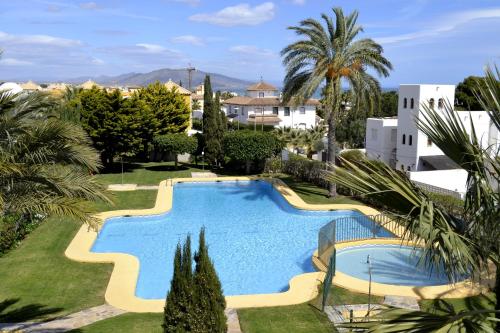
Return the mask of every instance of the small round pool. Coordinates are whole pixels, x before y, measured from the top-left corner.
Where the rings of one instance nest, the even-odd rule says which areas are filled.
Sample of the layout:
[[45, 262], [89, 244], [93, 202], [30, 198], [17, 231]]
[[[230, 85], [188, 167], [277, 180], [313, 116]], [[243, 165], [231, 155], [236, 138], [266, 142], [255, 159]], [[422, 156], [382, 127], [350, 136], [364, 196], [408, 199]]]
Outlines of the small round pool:
[[364, 245], [344, 248], [337, 251], [337, 255], [336, 262], [338, 271], [363, 280], [368, 280], [369, 276], [367, 260], [369, 254], [372, 270], [372, 281], [378, 283], [407, 286], [429, 286], [451, 284], [442, 267], [436, 267], [430, 270], [419, 263], [419, 259], [422, 255], [422, 249], [398, 245]]

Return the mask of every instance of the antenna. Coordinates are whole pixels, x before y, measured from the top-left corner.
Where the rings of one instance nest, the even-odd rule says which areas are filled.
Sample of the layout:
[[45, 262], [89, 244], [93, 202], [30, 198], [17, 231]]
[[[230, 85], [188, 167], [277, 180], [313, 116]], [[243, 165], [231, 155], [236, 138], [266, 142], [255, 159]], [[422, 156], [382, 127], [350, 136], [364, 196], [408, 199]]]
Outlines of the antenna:
[[188, 72], [188, 88], [191, 92], [192, 78], [192, 72], [196, 70], [194, 67], [192, 67], [190, 63], [189, 63], [187, 68], [186, 69]]

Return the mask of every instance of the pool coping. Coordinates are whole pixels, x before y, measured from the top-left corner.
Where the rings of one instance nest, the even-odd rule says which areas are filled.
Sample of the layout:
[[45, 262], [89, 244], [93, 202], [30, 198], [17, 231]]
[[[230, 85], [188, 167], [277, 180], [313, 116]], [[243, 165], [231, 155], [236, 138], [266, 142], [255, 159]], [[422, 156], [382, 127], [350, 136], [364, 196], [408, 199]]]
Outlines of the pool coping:
[[[66, 257], [75, 261], [91, 263], [113, 263], [114, 267], [105, 294], [105, 299], [107, 303], [121, 309], [132, 312], [162, 312], [165, 304], [165, 299], [145, 299], [135, 296], [135, 290], [139, 272], [139, 260], [135, 256], [122, 253], [93, 253], [91, 249], [97, 237], [99, 230], [91, 229], [86, 225], [82, 225], [65, 251]], [[249, 181], [254, 180], [268, 181], [294, 208], [306, 210], [355, 210], [367, 215], [377, 215], [378, 211], [368, 206], [348, 204], [325, 204], [315, 205], [306, 203], [289, 187], [280, 179], [264, 177], [216, 177], [212, 178], [175, 178], [160, 182], [154, 207], [149, 209], [121, 210], [109, 211], [96, 214], [96, 217], [100, 220], [99, 229], [101, 228], [106, 219], [122, 216], [156, 215], [165, 213], [171, 210], [174, 184], [181, 182]], [[314, 299], [318, 294], [318, 286], [323, 281], [325, 273], [321, 271], [296, 275], [290, 279], [288, 291], [278, 293], [246, 295], [226, 296], [227, 307], [233, 308], [264, 307], [290, 305], [303, 303]]]
[[[371, 287], [371, 294], [378, 296], [387, 296], [385, 295], [412, 297], [419, 299], [454, 298], [462, 298], [477, 295], [487, 290], [487, 288], [469, 280], [465, 280], [452, 284], [428, 286], [405, 286], [372, 282]], [[369, 289], [369, 281], [357, 278], [337, 270], [333, 279], [333, 284], [352, 291], [366, 294]], [[399, 239], [386, 239], [372, 239], [342, 242], [335, 245], [335, 249], [339, 250], [350, 247], [369, 245], [389, 245], [418, 246], [417, 244]], [[326, 272], [326, 268], [323, 262], [319, 258], [316, 250], [313, 256], [313, 263], [316, 268], [321, 271]]]

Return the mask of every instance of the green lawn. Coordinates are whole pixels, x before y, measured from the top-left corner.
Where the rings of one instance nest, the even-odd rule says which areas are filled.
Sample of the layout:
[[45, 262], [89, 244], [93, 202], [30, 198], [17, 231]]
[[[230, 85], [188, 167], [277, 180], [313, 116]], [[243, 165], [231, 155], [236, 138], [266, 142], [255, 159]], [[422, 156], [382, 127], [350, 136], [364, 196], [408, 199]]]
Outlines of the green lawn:
[[339, 195], [335, 198], [328, 198], [328, 190], [307, 182], [296, 180], [292, 177], [287, 175], [282, 175], [277, 177], [283, 181], [297, 193], [306, 203], [313, 204], [363, 204], [351, 198]]
[[[36, 229], [23, 241], [19, 247], [0, 258], [0, 322], [12, 322], [30, 320], [43, 320], [102, 304], [104, 300], [104, 294], [112, 268], [110, 264], [88, 264], [71, 261], [64, 256], [64, 251], [81, 225], [71, 221], [51, 217]], [[116, 192], [115, 197], [116, 204], [112, 209], [133, 208], [146, 208], [152, 206], [156, 195], [156, 191]], [[98, 210], [110, 210], [109, 206], [100, 203]]]
[[[190, 164], [179, 163], [178, 169], [176, 169], [173, 162], [150, 162], [148, 163], [124, 163], [123, 182], [144, 185], [158, 185], [159, 182], [168, 178], [180, 178], [191, 177], [191, 172], [202, 172], [202, 165], [197, 166]], [[121, 163], [115, 163], [113, 170], [104, 172], [96, 176], [105, 184], [118, 184], [122, 183]], [[211, 171], [206, 169], [205, 169], [205, 171]]]
[[100, 321], [79, 329], [74, 333], [113, 333], [117, 332], [124, 333], [141, 333], [145, 332], [150, 333], [162, 333], [163, 331], [161, 326], [162, 322], [162, 313], [128, 313], [112, 318]]
[[[496, 302], [495, 294], [491, 291], [490, 293], [482, 294], [481, 295], [464, 298], [447, 299], [446, 301], [450, 303], [457, 312], [463, 310], [470, 310], [480, 308], [487, 308], [494, 309]], [[440, 313], [439, 308], [440, 308], [439, 303], [442, 301], [438, 300], [421, 300], [420, 305], [422, 310]]]

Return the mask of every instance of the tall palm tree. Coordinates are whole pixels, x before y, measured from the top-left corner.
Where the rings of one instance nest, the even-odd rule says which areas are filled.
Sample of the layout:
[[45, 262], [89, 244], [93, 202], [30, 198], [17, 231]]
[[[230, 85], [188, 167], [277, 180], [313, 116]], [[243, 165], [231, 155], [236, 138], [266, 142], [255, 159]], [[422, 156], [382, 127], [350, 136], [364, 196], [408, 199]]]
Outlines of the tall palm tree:
[[73, 123], [49, 116], [50, 108], [57, 107], [52, 99], [42, 93], [16, 94], [3, 90], [0, 94], [0, 216], [11, 215], [18, 217], [20, 222], [36, 215], [47, 216], [51, 215], [70, 216], [90, 224], [95, 222], [87, 202], [101, 200], [109, 201], [102, 187], [92, 175], [99, 168], [98, 154], [90, 145], [90, 141], [81, 127]]
[[[442, 114], [427, 106], [422, 107], [422, 117], [416, 119], [418, 128], [452, 160], [468, 172], [467, 189], [464, 204], [464, 214], [458, 217], [447, 211], [411, 182], [404, 174], [394, 170], [384, 164], [367, 161], [356, 163], [343, 161], [343, 167], [336, 167], [334, 172], [329, 175], [329, 180], [350, 188], [357, 194], [369, 197], [388, 208], [388, 214], [398, 217], [405, 228], [405, 238], [420, 241], [424, 246], [424, 262], [430, 266], [442, 262], [450, 278], [454, 280], [461, 275], [472, 272], [472, 278], [480, 276], [491, 262], [495, 265], [496, 318], [491, 318], [492, 310], [479, 307], [471, 310], [456, 312], [450, 304], [443, 301], [447, 310], [441, 315], [390, 309], [382, 314], [376, 321], [359, 325], [369, 332], [429, 332], [433, 331], [452, 332], [495, 332], [494, 326], [485, 324], [489, 321], [497, 320], [496, 332], [500, 331], [500, 195], [498, 184], [500, 180], [500, 161], [498, 151], [498, 143], [490, 147], [482, 147], [471, 122], [472, 134], [468, 134], [464, 125], [454, 110], [448, 101]], [[495, 72], [488, 68], [486, 72], [486, 87], [477, 86], [476, 94], [483, 108], [489, 112], [494, 125], [500, 131], [500, 72], [497, 67]]]
[[[334, 8], [335, 20], [334, 24], [332, 17], [322, 14], [325, 27], [318, 21], [311, 18], [301, 21], [299, 25], [290, 27], [301, 39], [285, 47], [281, 52], [287, 72], [284, 82], [284, 103], [292, 100], [297, 103], [309, 98], [324, 84], [324, 100], [328, 129], [328, 161], [332, 166], [335, 161], [335, 126], [336, 118], [341, 108], [342, 83], [347, 81], [354, 94], [354, 104], [363, 99], [369, 104], [377, 103], [380, 91], [379, 83], [375, 77], [369, 74], [367, 70], [371, 69], [380, 76], [388, 77], [392, 65], [382, 54], [384, 49], [370, 38], [356, 39], [363, 28], [357, 24], [358, 12], [354, 11], [346, 17], [341, 8]], [[336, 195], [336, 189], [335, 184], [330, 184], [330, 196]]]

